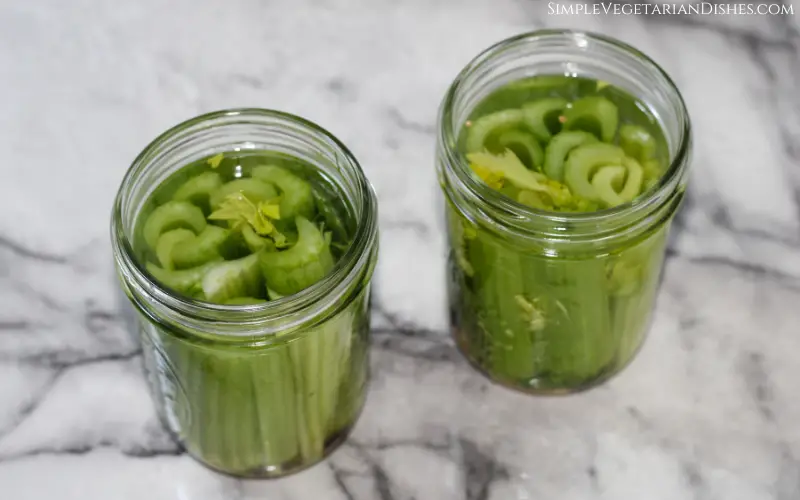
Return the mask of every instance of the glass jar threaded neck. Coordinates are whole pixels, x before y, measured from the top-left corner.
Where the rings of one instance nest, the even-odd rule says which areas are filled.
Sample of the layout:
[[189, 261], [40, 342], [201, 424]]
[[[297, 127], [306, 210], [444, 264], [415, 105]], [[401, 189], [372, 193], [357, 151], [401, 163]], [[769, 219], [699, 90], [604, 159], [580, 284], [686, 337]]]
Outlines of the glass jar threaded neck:
[[[459, 74], [447, 92], [440, 108], [438, 125], [437, 154], [440, 181], [447, 197], [465, 217], [494, 231], [539, 244], [543, 243], [557, 251], [565, 251], [578, 245], [613, 245], [615, 240], [625, 240], [643, 232], [672, 216], [679, 205], [685, 188], [691, 145], [690, 119], [680, 93], [670, 78], [655, 62], [638, 50], [617, 40], [591, 33], [565, 30], [543, 30], [524, 34], [499, 42], [476, 57]], [[602, 80], [627, 92], [644, 102], [663, 130], [669, 153], [669, 165], [658, 184], [647, 194], [625, 204], [597, 212], [575, 213], [549, 212], [528, 207], [503, 196], [475, 177], [458, 145], [461, 128], [476, 105], [494, 90], [513, 81], [537, 75], [561, 75]]]
[[[237, 338], [259, 336], [267, 340], [272, 333], [298, 329], [337, 311], [338, 305], [354, 294], [371, 278], [377, 244], [377, 201], [373, 190], [356, 160], [346, 147], [331, 134], [317, 125], [296, 116], [277, 111], [258, 109], [232, 109], [205, 114], [177, 125], [151, 142], [134, 161], [124, 178], [114, 204], [111, 227], [113, 252], [125, 291], [142, 312], [163, 324], [174, 326], [180, 334]], [[134, 252], [133, 237], [142, 208], [155, 188], [178, 169], [197, 160], [220, 153], [265, 150], [293, 156], [317, 168], [322, 176], [345, 198], [356, 224], [351, 244], [338, 261], [333, 271], [318, 283], [296, 294], [263, 304], [230, 306], [198, 301], [176, 294], [160, 285], [149, 274]]]

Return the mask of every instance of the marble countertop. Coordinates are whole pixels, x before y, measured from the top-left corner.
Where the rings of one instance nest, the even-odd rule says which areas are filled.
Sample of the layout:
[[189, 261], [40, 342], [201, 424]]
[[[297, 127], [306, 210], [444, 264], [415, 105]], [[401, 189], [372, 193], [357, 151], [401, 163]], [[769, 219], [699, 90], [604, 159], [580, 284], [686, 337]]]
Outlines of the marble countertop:
[[[206, 500], [262, 499], [389, 500], [658, 499], [787, 500], [800, 498], [800, 273], [800, 99], [798, 93], [800, 33], [795, 17], [550, 15], [547, 3], [518, 0], [277, 0], [16, 1], [0, 4], [0, 233], [0, 497], [8, 500], [57, 499]], [[373, 379], [367, 407], [351, 439], [328, 460], [303, 473], [279, 481], [241, 481], [209, 472], [177, 448], [159, 426], [142, 376], [139, 349], [128, 333], [111, 261], [108, 226], [112, 198], [131, 159], [160, 131], [191, 116], [218, 108], [246, 105], [284, 109], [320, 123], [350, 145], [378, 191], [381, 205], [382, 254], [375, 278]], [[693, 179], [688, 201], [676, 221], [654, 325], [643, 352], [624, 373], [591, 392], [564, 398], [531, 398], [492, 385], [466, 365], [448, 336], [445, 309], [442, 228], [433, 216], [439, 202], [433, 167], [434, 123], [438, 102], [457, 71], [476, 53], [501, 38], [540, 27], [581, 27], [621, 37], [652, 55], [674, 76], [692, 111], [696, 136]]]

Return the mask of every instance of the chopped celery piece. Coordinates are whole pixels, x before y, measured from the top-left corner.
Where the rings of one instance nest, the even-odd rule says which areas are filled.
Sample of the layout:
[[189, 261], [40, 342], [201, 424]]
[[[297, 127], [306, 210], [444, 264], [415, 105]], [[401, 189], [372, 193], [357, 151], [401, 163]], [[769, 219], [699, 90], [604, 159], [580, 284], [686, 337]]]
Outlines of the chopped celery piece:
[[269, 200], [278, 196], [278, 192], [273, 185], [260, 179], [246, 178], [231, 181], [223, 185], [211, 194], [211, 205], [212, 209], [218, 209], [224, 200], [231, 195], [237, 193], [241, 193], [250, 200], [254, 202], [265, 201]]
[[544, 161], [544, 152], [535, 137], [525, 132], [517, 130], [509, 130], [498, 135], [498, 143], [501, 148], [506, 149], [510, 149], [516, 153], [523, 152], [524, 156], [528, 163], [528, 167], [532, 169], [539, 169]]
[[281, 190], [280, 213], [282, 218], [291, 220], [298, 216], [311, 219], [315, 216], [315, 204], [311, 185], [306, 181], [280, 166], [272, 165], [254, 167], [252, 173], [253, 178], [267, 181], [277, 186]]
[[202, 289], [207, 300], [213, 302], [223, 302], [232, 298], [244, 296], [258, 296], [263, 289], [263, 277], [259, 268], [259, 254], [253, 254], [237, 260], [220, 262], [210, 267], [202, 278]]
[[596, 170], [605, 166], [621, 166], [625, 155], [621, 149], [613, 145], [602, 143], [590, 143], [576, 148], [569, 154], [565, 166], [565, 182], [572, 192], [580, 196], [593, 201], [603, 201], [591, 183], [591, 179]]
[[212, 157], [207, 160], [207, 163], [210, 167], [215, 169], [219, 167], [222, 162], [224, 158], [224, 153], [220, 153]]
[[642, 166], [644, 174], [644, 185], [643, 189], [646, 191], [657, 185], [660, 180], [663, 173], [663, 168], [660, 162], [654, 158], [643, 162]]
[[620, 199], [624, 202], [629, 202], [636, 198], [642, 191], [642, 187], [644, 176], [644, 171], [640, 164], [632, 158], [626, 157], [623, 161], [623, 165], [626, 170], [626, 174], [624, 184], [619, 193]]
[[190, 202], [202, 208], [206, 211], [210, 209], [210, 196], [221, 187], [223, 183], [222, 178], [217, 172], [206, 172], [190, 178], [182, 185], [177, 189], [173, 195], [173, 200]]
[[543, 193], [551, 199], [554, 205], [565, 205], [571, 202], [572, 198], [565, 186], [556, 181], [551, 180], [542, 174], [528, 170], [511, 151], [507, 150], [504, 154], [499, 156], [486, 153], [473, 153], [467, 155], [473, 170], [477, 175], [485, 180], [490, 178], [501, 181], [507, 180], [517, 188]]
[[616, 133], [619, 120], [618, 108], [614, 103], [604, 97], [594, 96], [588, 96], [575, 101], [572, 106], [564, 111], [564, 128], [568, 130], [586, 130], [593, 133], [604, 142], [612, 142]]
[[627, 124], [620, 127], [619, 133], [620, 139], [620, 146], [628, 156], [642, 162], [649, 160], [655, 157], [657, 150], [657, 144], [656, 140], [644, 127], [636, 125]]
[[146, 221], [143, 230], [143, 236], [146, 243], [151, 249], [155, 249], [159, 238], [162, 233], [173, 229], [182, 228], [186, 228], [190, 229], [196, 233], [200, 233], [207, 225], [205, 216], [200, 208], [186, 201], [170, 201], [159, 206], [152, 211]]
[[545, 98], [525, 104], [522, 109], [525, 123], [530, 130], [534, 133], [539, 140], [544, 141], [548, 141], [559, 128], [556, 124], [559, 123], [558, 116], [567, 105], [568, 101], [565, 98], [555, 97], [553, 98]]
[[255, 253], [261, 250], [271, 251], [275, 251], [276, 248], [273, 240], [259, 236], [255, 231], [251, 225], [244, 225], [241, 230], [245, 242], [248, 248], [251, 252]]
[[592, 134], [582, 131], [564, 131], [554, 136], [547, 146], [545, 153], [544, 168], [544, 173], [551, 179], [559, 181], [563, 181], [563, 173], [565, 161], [570, 151], [575, 148], [584, 144], [595, 142], [597, 140]]
[[194, 240], [195, 233], [187, 229], [177, 229], [163, 233], [159, 238], [156, 247], [156, 254], [162, 267], [167, 270], [171, 270], [174, 268], [172, 255], [174, 248], [178, 243]]
[[211, 261], [220, 259], [222, 255], [222, 248], [230, 236], [230, 231], [213, 225], [208, 225], [201, 233], [192, 238], [177, 243], [172, 247], [171, 258], [174, 267], [178, 269], [192, 267]]
[[296, 293], [308, 287], [321, 279], [333, 268], [334, 262], [330, 249], [323, 235], [315, 225], [303, 217], [298, 216], [296, 222], [298, 233], [298, 239], [295, 245], [287, 250], [276, 252], [267, 252], [261, 253], [261, 266], [269, 288], [282, 295], [288, 295]]
[[624, 201], [617, 191], [624, 181], [625, 175], [625, 168], [622, 166], [611, 166], [605, 166], [600, 168], [591, 180], [591, 184], [599, 198], [610, 206], [614, 206], [624, 203]]
[[181, 270], [166, 270], [151, 263], [147, 263], [147, 271], [163, 285], [180, 293], [192, 296], [202, 291], [201, 281], [215, 263], [211, 263], [189, 269]]
[[506, 130], [521, 123], [523, 118], [521, 110], [510, 109], [484, 116], [470, 124], [467, 130], [466, 149], [468, 153], [474, 153], [484, 151], [487, 147], [487, 142], [491, 134], [495, 134], [502, 130]]

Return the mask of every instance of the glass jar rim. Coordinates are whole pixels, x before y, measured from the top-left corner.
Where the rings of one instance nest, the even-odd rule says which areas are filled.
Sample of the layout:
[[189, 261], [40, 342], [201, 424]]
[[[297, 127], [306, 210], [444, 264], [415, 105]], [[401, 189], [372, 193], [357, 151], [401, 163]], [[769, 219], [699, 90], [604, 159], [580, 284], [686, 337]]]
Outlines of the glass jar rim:
[[[619, 229], [612, 223], [632, 214], [639, 214], [643, 217], [669, 203], [676, 188], [682, 183], [691, 150], [691, 124], [684, 100], [677, 86], [671, 78], [654, 60], [638, 49], [618, 39], [590, 31], [563, 29], [543, 29], [528, 32], [504, 39], [486, 48], [471, 60], [458, 74], [448, 89], [440, 107], [437, 132], [439, 143], [444, 146], [439, 153], [458, 181], [477, 201], [505, 215], [500, 217], [503, 222], [523, 233], [534, 234], [548, 225], [563, 228], [567, 225], [576, 230], [584, 230], [589, 237], [599, 236]], [[524, 205], [498, 192], [473, 176], [468, 163], [455, 147], [446, 147], [457, 144], [458, 130], [454, 130], [452, 115], [453, 106], [468, 78], [478, 71], [488, 62], [505, 51], [526, 43], [546, 39], [573, 40], [575, 48], [582, 49], [587, 46], [589, 41], [634, 57], [665, 82], [670, 92], [674, 94], [680, 110], [680, 133], [677, 150], [671, 155], [669, 167], [648, 194], [617, 206], [592, 212], [563, 213], [543, 210]], [[606, 226], [607, 230], [591, 231]]]
[[[348, 284], [368, 266], [377, 240], [377, 202], [375, 193], [354, 155], [339, 139], [322, 127], [306, 119], [283, 111], [259, 108], [231, 108], [209, 112], [178, 123], [155, 138], [138, 154], [126, 172], [114, 201], [111, 224], [112, 249], [119, 271], [131, 281], [125, 283], [126, 288], [133, 285], [137, 291], [151, 298], [171, 311], [195, 320], [228, 323], [238, 327], [247, 326], [257, 327], [265, 322], [285, 318], [313, 308], [316, 303], [334, 301], [349, 290]], [[338, 154], [342, 155], [355, 174], [357, 192], [362, 208], [356, 215], [358, 220], [352, 242], [331, 271], [321, 280], [300, 292], [261, 304], [225, 305], [197, 300], [176, 293], [158, 283], [136, 257], [127, 230], [123, 217], [126, 199], [126, 188], [154, 164], [153, 156], [158, 150], [183, 133], [189, 135], [206, 129], [244, 123], [238, 119], [272, 120], [279, 124], [291, 125], [308, 134], [318, 136]], [[221, 337], [251, 336], [252, 332], [238, 333], [234, 329]], [[219, 338], [219, 334], [203, 336]], [[291, 327], [284, 324], [280, 329]]]

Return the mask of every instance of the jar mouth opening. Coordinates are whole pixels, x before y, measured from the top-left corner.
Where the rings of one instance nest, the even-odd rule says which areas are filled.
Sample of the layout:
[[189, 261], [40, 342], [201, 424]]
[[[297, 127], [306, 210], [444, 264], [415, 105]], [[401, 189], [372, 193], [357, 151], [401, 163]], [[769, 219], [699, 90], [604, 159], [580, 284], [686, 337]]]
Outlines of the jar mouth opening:
[[[355, 277], [367, 264], [377, 237], [377, 200], [373, 189], [352, 152], [328, 130], [306, 119], [283, 111], [257, 108], [233, 108], [211, 112], [188, 119], [172, 127], [155, 138], [136, 157], [124, 176], [114, 201], [111, 225], [113, 254], [120, 271], [138, 291], [148, 295], [171, 310], [199, 319], [255, 326], [269, 320], [285, 318], [309, 308], [322, 301], [328, 301], [344, 294], [348, 288], [349, 279]], [[136, 256], [131, 238], [133, 233], [137, 215], [127, 218], [126, 210], [139, 210], [135, 208], [125, 208], [130, 196], [126, 188], [153, 166], [156, 153], [162, 148], [172, 148], [174, 139], [213, 127], [247, 123], [257, 123], [265, 120], [281, 125], [291, 125], [298, 131], [309, 136], [317, 136], [329, 148], [344, 160], [341, 166], [352, 171], [355, 179], [353, 215], [356, 219], [355, 230], [350, 243], [329, 273], [319, 281], [297, 293], [261, 304], [225, 305], [195, 299], [175, 292], [159, 283]], [[231, 330], [231, 336], [238, 336], [238, 332]]]
[[[533, 31], [502, 40], [485, 49], [462, 69], [446, 92], [439, 111], [439, 142], [445, 146], [440, 153], [459, 181], [477, 201], [511, 217], [519, 229], [542, 221], [560, 226], [568, 224], [574, 227], [602, 225], [631, 213], [640, 213], [656, 210], [670, 199], [670, 195], [683, 180], [691, 145], [691, 124], [683, 97], [671, 77], [651, 58], [636, 48], [617, 39], [593, 32], [563, 29], [550, 29]], [[674, 97], [680, 122], [676, 148], [670, 154], [669, 166], [656, 184], [649, 191], [633, 200], [613, 207], [591, 212], [555, 212], [543, 210], [524, 205], [496, 191], [474, 176], [465, 157], [457, 148], [460, 130], [455, 122], [453, 110], [459, 98], [470, 83], [470, 78], [482, 70], [496, 56], [523, 44], [549, 40], [568, 42], [571, 48], [582, 50], [592, 43], [636, 59], [650, 74], [662, 80]], [[581, 76], [572, 72], [564, 76]], [[554, 73], [533, 73], [529, 75]]]

